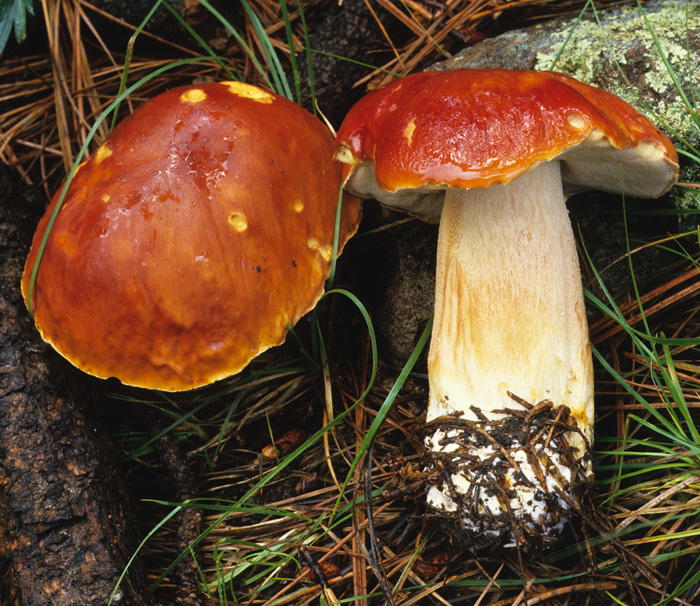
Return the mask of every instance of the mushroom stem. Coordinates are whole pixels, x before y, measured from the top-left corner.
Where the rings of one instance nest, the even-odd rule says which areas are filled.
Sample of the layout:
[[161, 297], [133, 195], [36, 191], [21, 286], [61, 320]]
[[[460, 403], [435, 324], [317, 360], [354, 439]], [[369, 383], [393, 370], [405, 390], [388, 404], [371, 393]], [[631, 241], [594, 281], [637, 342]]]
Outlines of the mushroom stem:
[[[429, 359], [430, 393], [428, 421], [436, 430], [426, 441], [444, 474], [428, 495], [429, 504], [445, 513], [458, 514], [465, 529], [503, 541], [503, 528], [510, 528], [510, 544], [531, 541], [530, 533], [547, 534], [564, 526], [561, 511], [569, 508], [567, 494], [579, 471], [590, 474], [587, 445], [592, 437], [593, 409], [593, 380], [591, 354], [576, 247], [562, 189], [559, 161], [546, 162], [503, 185], [467, 190], [451, 188], [446, 193], [439, 234], [434, 328]], [[526, 406], [549, 401], [536, 409], [550, 411], [547, 420], [536, 423]], [[558, 441], [551, 438], [552, 418], [562, 422]]]

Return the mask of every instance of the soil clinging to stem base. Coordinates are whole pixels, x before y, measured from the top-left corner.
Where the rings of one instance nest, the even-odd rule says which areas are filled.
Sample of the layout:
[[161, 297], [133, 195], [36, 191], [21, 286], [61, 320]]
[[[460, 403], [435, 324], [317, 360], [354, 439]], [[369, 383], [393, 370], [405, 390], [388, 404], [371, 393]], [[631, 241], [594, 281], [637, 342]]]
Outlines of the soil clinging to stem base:
[[[472, 410], [479, 420], [470, 420], [455, 416], [439, 417], [428, 424], [428, 429], [435, 432], [429, 440], [439, 452], [430, 452], [427, 468], [439, 478], [431, 491], [441, 492], [447, 503], [435, 510], [451, 527], [451, 534], [472, 551], [505, 547], [515, 547], [526, 553], [538, 552], [554, 544], [569, 521], [576, 516], [580, 508], [581, 497], [590, 484], [590, 446], [566, 406], [555, 407], [551, 401], [545, 400], [533, 405], [514, 395], [508, 394], [520, 407], [501, 410], [496, 418], [487, 419], [475, 406]], [[569, 443], [574, 434], [586, 444], [586, 453], [581, 453]]]

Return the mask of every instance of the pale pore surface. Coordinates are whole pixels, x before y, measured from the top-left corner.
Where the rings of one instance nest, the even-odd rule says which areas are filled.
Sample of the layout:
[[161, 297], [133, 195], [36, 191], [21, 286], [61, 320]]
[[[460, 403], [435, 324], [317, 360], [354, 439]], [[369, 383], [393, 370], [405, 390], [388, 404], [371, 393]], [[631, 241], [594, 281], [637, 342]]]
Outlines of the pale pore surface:
[[548, 398], [555, 406], [568, 405], [588, 440], [592, 435], [593, 413], [593, 388], [591, 356], [576, 247], [562, 190], [559, 162], [553, 161], [541, 165], [504, 185], [472, 190], [449, 189], [446, 193], [439, 234], [434, 328], [429, 359], [430, 399], [427, 421], [455, 412], [464, 413], [464, 418], [477, 419], [469, 407], [475, 406], [485, 412], [513, 406], [508, 391], [534, 404]]

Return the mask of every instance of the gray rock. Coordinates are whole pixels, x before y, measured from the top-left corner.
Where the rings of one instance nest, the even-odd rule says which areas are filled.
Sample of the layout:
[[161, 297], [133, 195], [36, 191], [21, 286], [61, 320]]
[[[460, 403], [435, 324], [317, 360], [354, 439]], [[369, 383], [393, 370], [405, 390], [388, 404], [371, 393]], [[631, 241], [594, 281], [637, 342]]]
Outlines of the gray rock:
[[[379, 340], [383, 360], [398, 369], [404, 365], [416, 346], [427, 321], [433, 312], [438, 226], [415, 219], [404, 223], [405, 216], [397, 211], [382, 209], [381, 213], [389, 220], [399, 221], [398, 225], [390, 230], [386, 237], [381, 238], [380, 270], [380, 279], [374, 295], [376, 300], [375, 326]], [[418, 369], [422, 368], [427, 359], [428, 348], [425, 347]]]

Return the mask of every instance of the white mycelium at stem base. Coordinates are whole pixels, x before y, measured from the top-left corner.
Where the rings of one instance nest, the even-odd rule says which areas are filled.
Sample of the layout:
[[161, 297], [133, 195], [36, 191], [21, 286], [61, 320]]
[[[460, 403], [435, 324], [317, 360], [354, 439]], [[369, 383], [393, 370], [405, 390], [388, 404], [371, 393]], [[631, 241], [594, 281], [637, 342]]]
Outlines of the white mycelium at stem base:
[[[572, 470], [562, 460], [553, 443], [534, 446], [543, 474], [528, 459], [527, 452], [509, 442], [511, 463], [493, 440], [460, 438], [461, 429], [453, 429], [455, 419], [476, 421], [492, 433], [509, 415], [498, 411], [521, 408], [509, 394], [533, 404], [549, 399], [555, 407], [566, 405], [581, 431], [566, 436], [576, 458], [587, 454], [586, 441], [592, 438], [593, 412], [593, 386], [592, 363], [576, 247], [562, 189], [559, 161], [545, 163], [506, 184], [471, 190], [449, 189], [446, 193], [439, 234], [435, 316], [429, 361], [430, 397], [428, 420], [434, 433], [426, 440], [430, 450], [439, 453], [449, 479], [429, 490], [428, 503], [440, 511], [458, 512], [465, 530], [500, 533], [493, 518], [524, 520], [525, 527], [560, 528], [564, 522], [549, 512], [548, 495], [569, 491]], [[497, 492], [489, 482], [497, 482], [505, 491]], [[450, 417], [441, 425], [440, 417]]]

